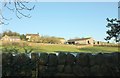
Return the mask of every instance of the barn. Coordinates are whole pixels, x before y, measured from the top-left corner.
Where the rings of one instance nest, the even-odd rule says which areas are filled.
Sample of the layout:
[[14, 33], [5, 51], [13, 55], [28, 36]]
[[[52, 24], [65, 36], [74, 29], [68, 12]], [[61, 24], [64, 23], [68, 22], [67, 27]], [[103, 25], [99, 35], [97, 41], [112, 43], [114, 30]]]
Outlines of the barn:
[[86, 45], [90, 44], [93, 45], [94, 41], [95, 40], [91, 37], [87, 38], [83, 38], [71, 39], [66, 42], [69, 44], [77, 44]]

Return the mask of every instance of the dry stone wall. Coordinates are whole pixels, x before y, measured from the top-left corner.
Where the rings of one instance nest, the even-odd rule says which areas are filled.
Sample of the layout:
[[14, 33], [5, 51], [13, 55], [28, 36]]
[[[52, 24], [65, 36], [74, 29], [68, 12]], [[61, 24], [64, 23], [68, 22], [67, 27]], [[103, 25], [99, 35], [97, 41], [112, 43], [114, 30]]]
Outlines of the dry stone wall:
[[71, 77], [88, 76], [120, 76], [120, 54], [119, 52], [109, 53], [100, 53], [96, 54], [88, 53], [77, 53], [76, 56], [70, 53], [67, 53], [61, 52], [57, 54], [55, 54], [49, 53], [51, 54], [45, 53], [34, 53], [28, 54], [22, 53], [18, 54], [4, 53], [2, 55], [2, 76], [23, 76], [38, 77], [47, 77], [51, 76], [58, 77], [58, 76], [62, 77], [66, 76], [65, 77], [69, 76]]

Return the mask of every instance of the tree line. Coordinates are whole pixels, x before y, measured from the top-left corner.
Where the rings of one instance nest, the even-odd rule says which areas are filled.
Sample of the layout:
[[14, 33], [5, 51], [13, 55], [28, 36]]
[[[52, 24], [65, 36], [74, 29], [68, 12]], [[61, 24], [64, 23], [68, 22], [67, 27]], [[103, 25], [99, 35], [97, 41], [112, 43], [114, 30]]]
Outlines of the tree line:
[[19, 32], [14, 32], [10, 30], [6, 30], [1, 33], [0, 34], [0, 39], [6, 35], [9, 36], [19, 36], [21, 40], [26, 40], [26, 36], [23, 34], [17, 33]]
[[32, 42], [40, 43], [44, 43], [57, 44], [61, 43], [60, 39], [58, 37], [50, 36], [42, 36], [40, 37], [31, 37], [30, 40]]
[[[31, 36], [30, 41], [29, 39], [30, 42], [43, 43], [57, 44], [61, 43], [60, 39], [62, 39], [54, 36], [40, 36], [42, 37], [38, 36]], [[5, 30], [7, 31], [2, 31], [4, 32], [0, 33], [0, 39], [6, 35], [9, 36], [16, 36], [20, 37], [20, 39], [24, 41], [28, 41], [28, 39], [27, 39], [25, 34], [21, 34], [17, 32], [14, 32], [10, 30]]]

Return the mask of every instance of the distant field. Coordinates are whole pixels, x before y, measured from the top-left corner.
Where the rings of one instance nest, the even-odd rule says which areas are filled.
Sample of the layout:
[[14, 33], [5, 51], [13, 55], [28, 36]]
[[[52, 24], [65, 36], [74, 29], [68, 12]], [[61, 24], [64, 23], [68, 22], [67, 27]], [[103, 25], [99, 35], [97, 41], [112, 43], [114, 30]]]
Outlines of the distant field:
[[[95, 53], [99, 52], [103, 53], [108, 52], [106, 53], [116, 52], [120, 52], [118, 49], [118, 47], [106, 47], [94, 46], [95, 47], [90, 47], [80, 48], [80, 50], [87, 52], [94, 52]], [[120, 47], [119, 46], [119, 48], [120, 48]]]
[[[33, 52], [62, 52], [60, 51], [65, 52], [87, 52], [94, 53], [103, 52], [101, 53], [109, 52], [107, 53], [112, 52], [118, 52], [118, 47], [101, 47], [97, 46], [89, 47], [78, 48], [77, 46], [73, 45], [67, 45], [53, 44], [34, 44], [33, 46], [33, 44], [30, 46], [25, 46], [21, 47], [17, 46], [10, 45], [12, 46], [6, 46], [7, 48], [8, 49], [10, 50], [11, 49], [15, 47], [16, 47], [16, 50], [17, 48], [19, 52], [24, 52], [24, 51], [23, 47], [27, 49], [28, 50], [33, 49], [32, 53]], [[5, 47], [4, 45], [3, 47], [2, 45], [2, 49]]]
[[61, 51], [66, 52], [88, 52], [92, 53], [93, 52], [94, 53], [101, 52], [105, 53], [103, 52], [118, 52], [118, 47], [102, 47], [96, 46], [90, 47], [78, 48], [72, 45], [71, 46], [65, 45], [66, 46], [60, 45], [46, 45], [42, 46], [38, 47], [40, 46], [36, 47], [34, 47], [34, 50], [37, 52], [57, 52]]

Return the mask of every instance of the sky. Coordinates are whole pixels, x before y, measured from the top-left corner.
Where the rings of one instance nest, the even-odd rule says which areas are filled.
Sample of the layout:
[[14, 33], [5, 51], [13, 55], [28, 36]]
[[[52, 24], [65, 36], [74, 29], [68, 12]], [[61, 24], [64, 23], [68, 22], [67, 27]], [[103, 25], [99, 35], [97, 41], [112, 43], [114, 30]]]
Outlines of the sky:
[[[23, 1], [36, 2], [118, 2], [120, 0], [20, 0], [18, 1]], [[1, 0], [1, 2], [10, 1], [10, 2], [14, 2], [14, 0]]]
[[15, 14], [7, 9], [3, 9], [4, 16], [11, 18], [13, 19], [9, 21], [6, 21], [10, 24], [2, 26], [2, 31], [6, 30], [10, 30], [21, 33], [22, 34], [32, 33], [34, 34], [38, 33], [41, 35], [47, 35], [51, 36], [62, 37], [66, 39], [76, 38], [87, 37], [92, 37], [96, 40], [101, 41], [106, 41], [103, 39], [107, 36], [106, 31], [109, 29], [106, 27], [107, 23], [106, 18], [118, 18], [118, 3], [116, 2], [36, 2], [32, 2], [27, 6], [31, 6], [35, 5], [35, 9], [29, 12], [24, 12], [25, 14], [29, 14], [33, 17], [29, 18], [27, 18], [23, 17], [22, 19], [18, 19]]

